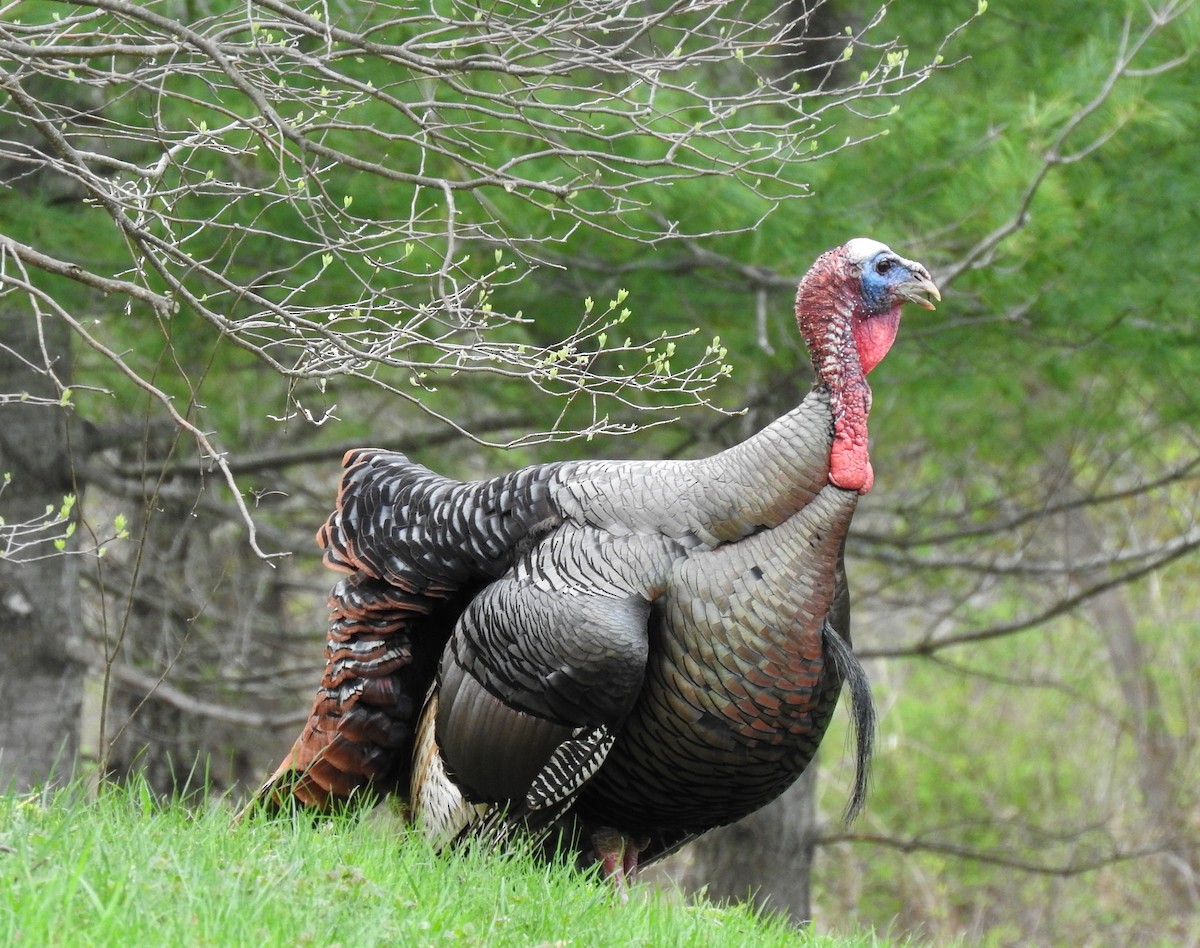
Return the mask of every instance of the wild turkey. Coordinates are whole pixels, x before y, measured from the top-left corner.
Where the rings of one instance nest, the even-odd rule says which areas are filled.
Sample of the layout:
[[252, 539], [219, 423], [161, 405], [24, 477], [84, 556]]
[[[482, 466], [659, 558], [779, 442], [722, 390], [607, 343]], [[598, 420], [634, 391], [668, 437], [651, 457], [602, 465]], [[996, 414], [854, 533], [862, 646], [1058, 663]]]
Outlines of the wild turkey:
[[259, 798], [322, 808], [369, 788], [406, 799], [410, 816], [440, 841], [480, 832], [504, 839], [518, 829], [532, 831], [619, 878], [710, 828], [736, 820], [780, 795], [808, 765], [831, 718], [843, 682], [849, 682], [859, 741], [850, 816], [862, 806], [874, 719], [869, 688], [851, 649], [843, 549], [856, 501], [874, 482], [867, 449], [868, 373], [892, 346], [904, 301], [931, 309], [940, 296], [926, 269], [873, 240], [858, 238], [820, 256], [799, 286], [795, 311], [817, 375], [803, 404], [744, 442], [712, 457], [689, 461], [581, 461], [536, 465], [474, 483], [444, 478], [398, 453], [369, 449], [348, 452], [335, 511], [317, 535], [328, 565], [349, 574], [334, 588], [326, 667], [310, 720]]

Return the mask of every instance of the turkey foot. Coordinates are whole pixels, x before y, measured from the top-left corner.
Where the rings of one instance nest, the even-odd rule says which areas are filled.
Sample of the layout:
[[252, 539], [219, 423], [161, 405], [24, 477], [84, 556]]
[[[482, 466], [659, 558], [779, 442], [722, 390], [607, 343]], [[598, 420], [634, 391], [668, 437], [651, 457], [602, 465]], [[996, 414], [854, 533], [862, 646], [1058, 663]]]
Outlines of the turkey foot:
[[635, 839], [611, 827], [603, 827], [594, 831], [590, 837], [596, 854], [601, 864], [603, 876], [611, 882], [620, 894], [622, 902], [627, 900], [629, 883], [633, 881], [636, 874], [640, 850], [649, 844], [649, 839]]

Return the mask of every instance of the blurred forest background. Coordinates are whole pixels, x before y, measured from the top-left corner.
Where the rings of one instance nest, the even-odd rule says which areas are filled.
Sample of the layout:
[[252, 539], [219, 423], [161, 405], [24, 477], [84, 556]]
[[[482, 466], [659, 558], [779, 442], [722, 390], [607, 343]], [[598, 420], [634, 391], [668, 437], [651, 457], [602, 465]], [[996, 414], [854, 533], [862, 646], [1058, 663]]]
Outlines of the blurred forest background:
[[668, 874], [722, 896], [749, 892], [830, 932], [867, 929], [973, 943], [1196, 944], [1200, 939], [1200, 598], [1199, 269], [1189, 256], [1199, 235], [1200, 8], [1171, 0], [648, 2], [644, 3], [104, 1], [0, 4], [0, 693], [0, 784], [20, 789], [82, 771], [111, 780], [143, 772], [162, 793], [248, 792], [291, 743], [319, 677], [328, 586], [311, 537], [331, 506], [343, 451], [365, 443], [405, 450], [430, 467], [467, 477], [567, 455], [689, 457], [731, 444], [796, 404], [811, 380], [791, 315], [793, 286], [817, 253], [866, 234], [931, 267], [945, 299], [936, 313], [908, 312], [896, 348], [872, 377], [875, 490], [860, 504], [849, 548], [855, 631], [883, 712], [868, 812], [849, 829], [838, 819], [852, 775], [841, 718], [825, 742], [820, 770], [773, 808], [685, 852]]

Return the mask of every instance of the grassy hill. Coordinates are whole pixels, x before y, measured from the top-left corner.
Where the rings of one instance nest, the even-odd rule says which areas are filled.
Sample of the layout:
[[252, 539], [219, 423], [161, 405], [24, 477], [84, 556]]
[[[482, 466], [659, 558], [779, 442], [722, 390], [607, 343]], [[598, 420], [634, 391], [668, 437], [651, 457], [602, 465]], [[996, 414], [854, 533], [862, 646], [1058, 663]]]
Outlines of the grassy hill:
[[143, 789], [108, 788], [92, 801], [79, 791], [0, 796], [0, 873], [6, 897], [0, 901], [0, 944], [143, 945], [417, 945], [440, 944], [503, 946], [558, 945], [687, 946], [817, 946], [831, 948], [880, 944], [872, 935], [851, 941], [814, 936], [740, 906], [719, 907], [703, 902], [686, 904], [647, 887], [636, 887], [627, 902], [596, 878], [524, 858], [474, 852], [439, 857], [418, 837], [382, 834], [377, 826], [349, 818], [321, 822], [253, 819], [234, 826], [227, 806], [218, 802], [196, 808], [161, 803]]

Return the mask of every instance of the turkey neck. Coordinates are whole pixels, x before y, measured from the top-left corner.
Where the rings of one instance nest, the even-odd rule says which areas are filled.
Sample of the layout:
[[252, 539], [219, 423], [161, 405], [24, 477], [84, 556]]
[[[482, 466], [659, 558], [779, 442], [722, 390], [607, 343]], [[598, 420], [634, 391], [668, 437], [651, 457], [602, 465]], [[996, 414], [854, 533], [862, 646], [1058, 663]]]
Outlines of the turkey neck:
[[795, 308], [798, 327], [809, 349], [819, 384], [829, 391], [829, 407], [833, 420], [833, 440], [829, 461], [829, 481], [840, 487], [866, 494], [873, 484], [873, 473], [868, 454], [868, 417], [871, 405], [871, 390], [866, 380], [867, 373], [877, 365], [894, 342], [899, 322], [899, 305], [872, 316], [864, 312], [846, 296], [844, 281], [835, 276], [837, 268], [821, 266], [819, 261], [798, 288]]
[[558, 485], [550, 487], [562, 516], [619, 534], [661, 535], [682, 541], [685, 546], [719, 546], [777, 526], [813, 499], [829, 482], [829, 467], [834, 425], [828, 387], [818, 383], [800, 405], [743, 442], [708, 458], [659, 462], [619, 461], [576, 462], [559, 468]]
[[817, 380], [803, 403], [741, 444], [695, 464], [703, 487], [697, 499], [698, 507], [709, 516], [712, 535], [717, 541], [734, 541], [764, 528], [773, 529], [800, 510], [829, 485], [860, 493], [868, 492], [874, 479], [869, 459], [867, 418], [871, 407], [871, 391], [865, 377], [887, 351], [895, 337], [899, 319], [899, 307], [869, 318], [845, 297], [843, 282], [830, 275], [831, 269], [817, 267], [799, 287], [796, 305], [797, 322], [810, 351]]
[[707, 459], [696, 462], [701, 472], [700, 482], [704, 485], [700, 498], [712, 517], [713, 531], [723, 542], [734, 541], [764, 528], [774, 528], [810, 502], [828, 483], [828, 469], [832, 438], [830, 392], [826, 386], [816, 386], [800, 405], [743, 442]]

